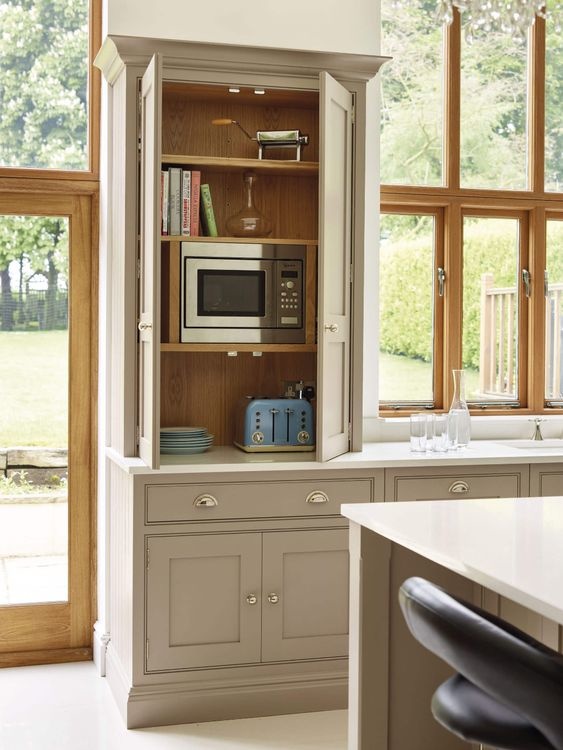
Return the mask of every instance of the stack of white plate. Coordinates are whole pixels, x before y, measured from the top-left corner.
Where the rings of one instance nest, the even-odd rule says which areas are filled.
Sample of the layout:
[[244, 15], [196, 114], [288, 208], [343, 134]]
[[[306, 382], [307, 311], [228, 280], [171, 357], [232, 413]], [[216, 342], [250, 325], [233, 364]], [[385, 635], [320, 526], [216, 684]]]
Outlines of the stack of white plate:
[[162, 454], [192, 454], [201, 453], [207, 450], [213, 443], [214, 436], [209, 434], [205, 428], [201, 427], [182, 426], [176, 427], [161, 428], [160, 433], [160, 449]]

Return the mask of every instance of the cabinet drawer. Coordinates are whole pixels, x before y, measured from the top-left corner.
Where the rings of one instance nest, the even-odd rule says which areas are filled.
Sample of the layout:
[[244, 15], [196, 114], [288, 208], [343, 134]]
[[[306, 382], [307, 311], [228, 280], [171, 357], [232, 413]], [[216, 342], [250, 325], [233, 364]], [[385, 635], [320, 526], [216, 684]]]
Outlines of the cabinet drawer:
[[419, 476], [394, 476], [393, 481], [393, 497], [388, 499], [400, 501], [446, 499], [513, 497], [522, 496], [522, 479], [519, 472], [508, 472], [484, 475], [466, 474], [440, 474]]
[[373, 479], [369, 478], [351, 480], [339, 479], [308, 481], [226, 483], [202, 484], [150, 485], [146, 487], [146, 524], [220, 520], [225, 519], [339, 515], [341, 503], [370, 502], [373, 498]]

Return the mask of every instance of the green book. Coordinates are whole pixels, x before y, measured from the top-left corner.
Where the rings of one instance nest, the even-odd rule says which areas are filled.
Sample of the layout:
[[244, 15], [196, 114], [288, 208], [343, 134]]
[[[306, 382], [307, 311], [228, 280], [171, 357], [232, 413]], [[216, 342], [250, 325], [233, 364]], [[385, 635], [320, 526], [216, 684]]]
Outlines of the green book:
[[213, 207], [209, 184], [203, 183], [200, 188], [201, 196], [201, 215], [203, 227], [206, 236], [217, 237], [218, 233]]

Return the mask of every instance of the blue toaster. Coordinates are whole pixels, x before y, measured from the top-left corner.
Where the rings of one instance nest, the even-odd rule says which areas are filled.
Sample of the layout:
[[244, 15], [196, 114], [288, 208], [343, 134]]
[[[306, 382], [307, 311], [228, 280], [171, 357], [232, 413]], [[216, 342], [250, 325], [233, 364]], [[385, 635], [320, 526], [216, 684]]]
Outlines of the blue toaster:
[[238, 408], [235, 445], [247, 452], [302, 451], [311, 451], [315, 449], [314, 425], [314, 415], [311, 403], [303, 398], [265, 398], [248, 397], [240, 401]]

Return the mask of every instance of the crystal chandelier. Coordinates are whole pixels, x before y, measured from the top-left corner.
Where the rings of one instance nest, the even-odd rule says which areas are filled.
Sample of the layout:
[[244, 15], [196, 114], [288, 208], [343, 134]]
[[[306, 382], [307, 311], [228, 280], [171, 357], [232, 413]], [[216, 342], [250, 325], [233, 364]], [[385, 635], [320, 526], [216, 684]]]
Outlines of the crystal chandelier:
[[[448, 24], [452, 24], [455, 7], [463, 16], [465, 35], [468, 40], [479, 33], [495, 31], [501, 31], [522, 39], [526, 37], [529, 29], [538, 17], [547, 18], [546, 0], [439, 0], [438, 11], [439, 19]], [[561, 2], [552, 2], [549, 11], [553, 15], [558, 15], [561, 10]]]

